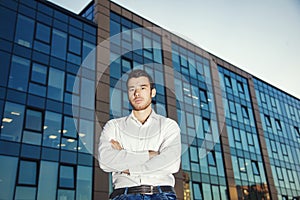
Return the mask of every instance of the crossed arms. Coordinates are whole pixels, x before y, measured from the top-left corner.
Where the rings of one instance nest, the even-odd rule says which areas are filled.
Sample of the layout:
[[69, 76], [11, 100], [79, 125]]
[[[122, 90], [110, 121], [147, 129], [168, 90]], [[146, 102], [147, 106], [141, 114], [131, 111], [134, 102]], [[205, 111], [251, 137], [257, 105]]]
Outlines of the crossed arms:
[[126, 173], [132, 175], [142, 175], [151, 174], [160, 175], [158, 174], [165, 175], [176, 173], [179, 169], [181, 152], [180, 129], [175, 121], [169, 121], [168, 125], [164, 127], [162, 131], [164, 135], [158, 151], [155, 151], [151, 149], [140, 151], [132, 151], [122, 148], [120, 142], [116, 140], [116, 133], [118, 128], [113, 120], [110, 120], [105, 126], [100, 137], [100, 141], [98, 151], [98, 157], [100, 166], [104, 171], [109, 172], [121, 172]]

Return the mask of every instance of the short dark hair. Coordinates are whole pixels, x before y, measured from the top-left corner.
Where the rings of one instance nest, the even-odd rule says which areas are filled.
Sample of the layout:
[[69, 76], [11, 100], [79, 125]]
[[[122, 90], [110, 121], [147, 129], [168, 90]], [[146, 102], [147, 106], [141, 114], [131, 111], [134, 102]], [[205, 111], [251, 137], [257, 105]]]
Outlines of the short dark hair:
[[131, 78], [147, 77], [150, 83], [150, 88], [153, 89], [155, 88], [155, 85], [152, 78], [145, 70], [140, 69], [137, 69], [133, 70], [129, 73], [126, 85], [127, 85], [128, 88], [128, 83]]

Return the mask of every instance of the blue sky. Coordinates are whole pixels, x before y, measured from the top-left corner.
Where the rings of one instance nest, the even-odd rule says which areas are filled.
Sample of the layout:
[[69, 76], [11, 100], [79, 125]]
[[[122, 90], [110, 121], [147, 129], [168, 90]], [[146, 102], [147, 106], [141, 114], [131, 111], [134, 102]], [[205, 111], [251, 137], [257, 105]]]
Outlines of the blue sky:
[[[288, 93], [300, 99], [300, 0], [245, 0], [241, 1], [237, 0], [186, 0], [188, 1], [176, 0], [113, 0], [115, 2], [166, 29], [196, 44], [205, 50], [219, 57]], [[50, 0], [74, 12], [78, 13], [91, 0]]]

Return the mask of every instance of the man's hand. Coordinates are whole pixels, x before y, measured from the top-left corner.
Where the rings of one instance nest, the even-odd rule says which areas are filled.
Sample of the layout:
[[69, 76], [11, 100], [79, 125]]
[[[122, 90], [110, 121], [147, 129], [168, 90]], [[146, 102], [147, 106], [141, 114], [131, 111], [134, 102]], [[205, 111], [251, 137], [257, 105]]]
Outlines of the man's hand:
[[112, 144], [112, 148], [116, 149], [117, 150], [122, 150], [123, 149], [118, 141], [114, 140], [111, 140], [110, 143]]
[[149, 159], [151, 159], [156, 156], [159, 155], [159, 152], [158, 152], [152, 150], [147, 151], [149, 152]]

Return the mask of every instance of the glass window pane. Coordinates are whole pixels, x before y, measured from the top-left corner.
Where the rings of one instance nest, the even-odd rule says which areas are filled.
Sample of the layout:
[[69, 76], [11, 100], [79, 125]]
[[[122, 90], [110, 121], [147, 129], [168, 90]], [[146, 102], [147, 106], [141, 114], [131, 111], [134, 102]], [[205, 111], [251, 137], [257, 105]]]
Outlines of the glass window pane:
[[69, 51], [79, 55], [81, 54], [81, 40], [80, 40], [77, 38], [70, 36], [69, 39]]
[[81, 91], [80, 89], [81, 97], [80, 105], [83, 107], [91, 109], [94, 109], [95, 91], [95, 85], [94, 81], [88, 79], [82, 78]]
[[36, 39], [40, 40], [44, 42], [49, 43], [50, 39], [50, 27], [47, 26], [39, 23], [37, 23], [36, 32]]
[[77, 175], [76, 194], [76, 199], [92, 199], [92, 185], [93, 181], [92, 172], [92, 168], [90, 167], [78, 166]]
[[30, 200], [35, 199], [36, 189], [35, 187], [16, 187], [16, 189], [15, 200]]
[[33, 162], [21, 160], [20, 163], [19, 171], [18, 182], [19, 184], [34, 185], [36, 184], [36, 179], [37, 173], [36, 175], [37, 169], [37, 163], [35, 162]]
[[49, 200], [55, 200], [56, 198], [57, 187], [58, 167], [58, 163], [55, 162], [41, 161], [40, 166], [40, 170], [39, 181], [37, 199], [42, 200], [46, 199]]
[[0, 165], [0, 180], [1, 178], [0, 185], [1, 190], [0, 195], [0, 199], [13, 199], [13, 195], [15, 186], [15, 183], [17, 171], [18, 159], [17, 157], [13, 157], [5, 156], [0, 155], [1, 164]]
[[202, 200], [203, 199], [202, 196], [200, 186], [199, 184], [194, 183], [193, 186], [193, 192], [195, 200]]
[[63, 100], [64, 79], [64, 72], [53, 68], [50, 68], [49, 73], [48, 87], [48, 91], [47, 95], [49, 98], [61, 101]]
[[43, 146], [47, 146], [52, 147], [59, 148], [60, 140], [61, 124], [62, 118], [61, 114], [56, 113], [47, 111], [45, 115], [45, 121], [43, 129], [44, 129], [43, 140]]
[[26, 59], [17, 56], [13, 56], [9, 79], [9, 87], [19, 90], [23, 91], [27, 91], [29, 74], [30, 66], [30, 61]]
[[29, 86], [29, 93], [32, 94], [36, 94], [34, 95], [45, 97], [46, 95], [46, 86], [43, 86], [38, 84], [30, 83]]
[[26, 121], [25, 128], [28, 129], [37, 131], [41, 131], [42, 129], [42, 112], [33, 110], [27, 109], [26, 116]]
[[88, 153], [92, 153], [93, 151], [93, 140], [94, 126], [94, 122], [92, 121], [82, 120], [81, 118], [80, 122], [79, 135], [80, 138], [78, 142], [79, 142], [79, 145], [78, 150], [80, 150], [82, 152]]
[[42, 134], [34, 132], [26, 131], [23, 132], [23, 137], [22, 142], [24, 143], [36, 145], [41, 145], [41, 142]]
[[52, 55], [61, 59], [65, 60], [66, 56], [66, 52], [67, 38], [67, 34], [63, 32], [59, 31], [55, 29], [53, 29], [52, 36], [52, 42], [51, 47], [52, 45], [51, 54]]
[[59, 187], [66, 188], [74, 188], [75, 185], [74, 184], [75, 177], [74, 176], [74, 167], [68, 166], [60, 166], [60, 172]]
[[75, 138], [77, 137], [77, 119], [72, 117], [65, 116], [64, 119], [64, 126], [63, 130], [64, 136], [67, 136]]
[[57, 199], [62, 200], [74, 200], [75, 198], [75, 194], [74, 194], [75, 192], [71, 190], [58, 190]]
[[77, 94], [79, 93], [79, 83], [78, 79], [80, 78], [76, 78], [76, 76], [69, 74], [67, 74], [66, 89], [69, 92]]
[[18, 15], [17, 27], [16, 29], [15, 42], [19, 44], [20, 45], [30, 48], [32, 47], [33, 34], [34, 30], [34, 21], [31, 19], [21, 15]]
[[92, 44], [85, 41], [83, 41], [83, 45], [82, 56], [83, 63], [82, 64], [83, 67], [86, 67], [92, 70], [95, 70], [95, 59], [96, 61], [95, 56], [95, 45]]
[[34, 62], [32, 66], [31, 81], [33, 81], [39, 83], [46, 84], [47, 74], [47, 68], [46, 66], [35, 63]]
[[22, 134], [23, 125], [24, 113], [24, 107], [23, 105], [7, 102], [6, 103], [5, 108], [4, 115], [2, 119], [1, 135], [1, 139], [20, 142]]

